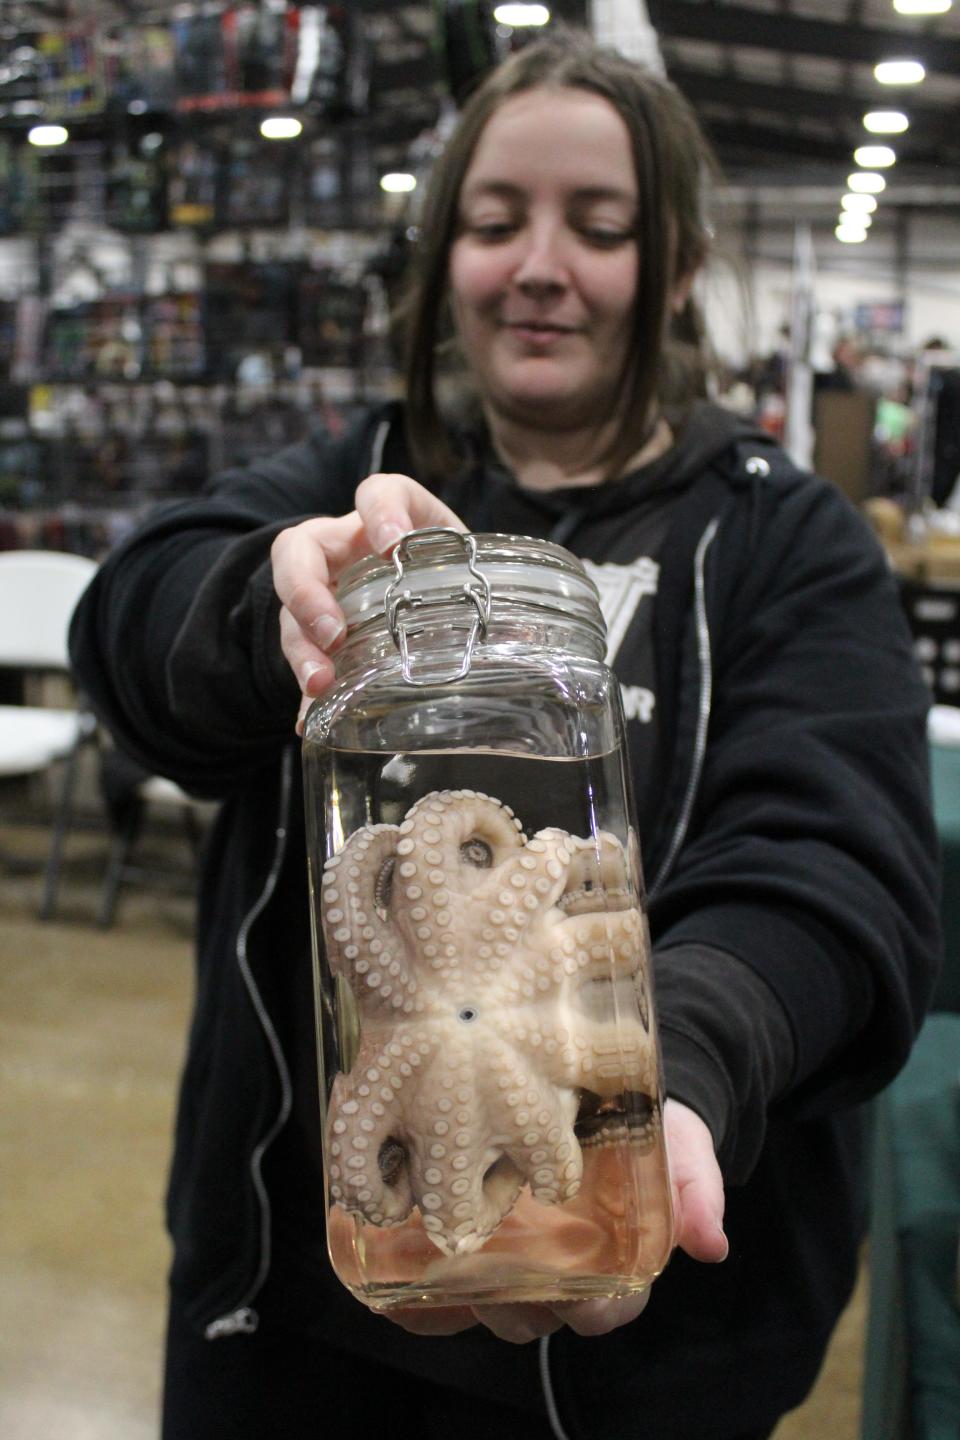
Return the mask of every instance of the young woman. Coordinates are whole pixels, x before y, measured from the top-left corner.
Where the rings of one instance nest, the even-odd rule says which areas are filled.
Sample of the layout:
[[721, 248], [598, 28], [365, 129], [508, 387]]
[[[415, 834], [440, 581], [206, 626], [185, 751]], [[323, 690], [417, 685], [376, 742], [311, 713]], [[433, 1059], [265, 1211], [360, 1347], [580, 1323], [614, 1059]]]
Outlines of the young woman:
[[[341, 443], [319, 434], [271, 460], [212, 480], [201, 498], [161, 509], [102, 568], [76, 614], [72, 647], [78, 675], [121, 744], [145, 765], [223, 802], [205, 866], [199, 912], [197, 1005], [183, 1085], [168, 1205], [174, 1248], [164, 1424], [165, 1440], [311, 1435], [325, 1425], [367, 1437], [410, 1424], [426, 1435], [732, 1440], [763, 1435], [808, 1392], [855, 1275], [864, 1201], [859, 1108], [904, 1062], [923, 1012], [938, 959], [936, 855], [925, 777], [925, 693], [911, 662], [909, 636], [879, 547], [837, 490], [797, 470], [767, 438], [696, 396], [701, 371], [691, 287], [710, 247], [701, 194], [710, 161], [695, 121], [673, 88], [583, 37], [567, 35], [525, 47], [475, 93], [431, 181], [407, 313], [407, 403], [376, 409]], [[330, 683], [343, 626], [335, 580], [356, 557], [388, 550], [409, 528], [436, 523], [554, 538], [597, 567], [624, 613], [612, 661], [623, 686], [649, 900], [679, 1247], [646, 1303], [452, 1310], [391, 1325], [354, 1301], [330, 1273], [324, 1246], [303, 829], [294, 728]]]

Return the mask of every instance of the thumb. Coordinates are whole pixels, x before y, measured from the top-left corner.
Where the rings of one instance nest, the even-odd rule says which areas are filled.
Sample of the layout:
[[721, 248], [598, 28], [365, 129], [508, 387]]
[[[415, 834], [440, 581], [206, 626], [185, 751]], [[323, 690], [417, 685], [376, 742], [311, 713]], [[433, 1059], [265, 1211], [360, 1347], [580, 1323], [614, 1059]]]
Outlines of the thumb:
[[357, 490], [355, 503], [370, 542], [379, 554], [388, 554], [402, 537], [411, 530], [431, 526], [444, 526], [463, 532], [467, 528], [453, 511], [411, 477], [397, 474], [375, 474], [362, 481]]
[[676, 1244], [695, 1260], [717, 1263], [724, 1260], [730, 1248], [723, 1228], [724, 1188], [709, 1129], [696, 1113], [678, 1101], [667, 1099], [664, 1118], [676, 1223]]

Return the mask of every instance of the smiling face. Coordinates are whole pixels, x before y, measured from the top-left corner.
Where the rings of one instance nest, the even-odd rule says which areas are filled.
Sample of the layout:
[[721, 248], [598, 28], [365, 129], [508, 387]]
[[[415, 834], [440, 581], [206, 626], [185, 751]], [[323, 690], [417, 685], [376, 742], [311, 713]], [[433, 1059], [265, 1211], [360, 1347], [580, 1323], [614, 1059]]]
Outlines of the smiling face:
[[636, 235], [638, 190], [629, 131], [610, 102], [585, 90], [536, 88], [511, 97], [494, 112], [480, 136], [461, 188], [457, 234], [450, 253], [449, 286], [455, 323], [463, 351], [492, 425], [503, 419], [515, 425], [564, 430], [591, 428], [608, 419], [627, 364], [640, 264]]

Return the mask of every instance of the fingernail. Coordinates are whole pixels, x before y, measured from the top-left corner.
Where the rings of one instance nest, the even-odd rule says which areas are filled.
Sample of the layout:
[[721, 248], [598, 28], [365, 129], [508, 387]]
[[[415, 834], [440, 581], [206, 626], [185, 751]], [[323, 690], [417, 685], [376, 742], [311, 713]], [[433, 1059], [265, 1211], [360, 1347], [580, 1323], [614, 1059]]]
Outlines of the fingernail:
[[312, 703], [312, 698], [308, 696], [304, 696], [301, 701], [299, 710], [295, 725], [295, 732], [298, 736], [302, 734], [306, 715]]
[[328, 614], [324, 614], [314, 621], [311, 628], [322, 650], [329, 651], [336, 641], [343, 633], [346, 628], [343, 620]]
[[730, 1248], [728, 1238], [725, 1233], [722, 1224], [718, 1222], [717, 1229], [724, 1243], [724, 1252], [717, 1263], [721, 1263], [728, 1257]]
[[[299, 678], [300, 687], [301, 691], [306, 693], [311, 679], [322, 667], [317, 663], [308, 661], [303, 664], [300, 669]], [[308, 704], [312, 697], [307, 697]]]
[[376, 550], [383, 555], [387, 555], [399, 542], [407, 532], [399, 526], [393, 522], [387, 521], [377, 527], [371, 537]]

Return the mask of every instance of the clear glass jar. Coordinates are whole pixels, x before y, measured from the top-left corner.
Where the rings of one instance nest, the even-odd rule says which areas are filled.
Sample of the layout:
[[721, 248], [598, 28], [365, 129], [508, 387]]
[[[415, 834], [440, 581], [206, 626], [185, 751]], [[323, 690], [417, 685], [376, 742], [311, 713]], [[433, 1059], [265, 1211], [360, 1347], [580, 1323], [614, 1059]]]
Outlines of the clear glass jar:
[[605, 631], [595, 586], [574, 556], [547, 541], [426, 529], [404, 538], [391, 565], [373, 557], [347, 571], [337, 591], [349, 624], [334, 688], [307, 715], [303, 744], [329, 1247], [334, 1268], [345, 1285], [371, 1307], [619, 1297], [647, 1286], [666, 1264], [673, 1243], [670, 1190], [663, 1134], [661, 1072], [651, 995], [649, 945], [617, 682], [604, 663]]

